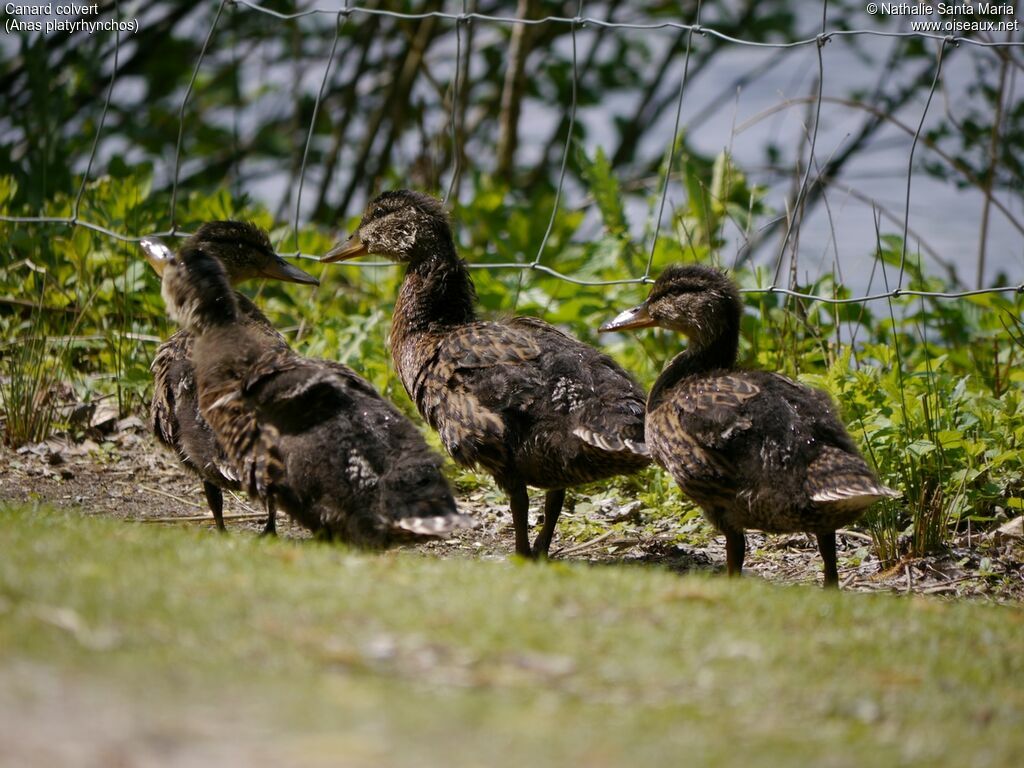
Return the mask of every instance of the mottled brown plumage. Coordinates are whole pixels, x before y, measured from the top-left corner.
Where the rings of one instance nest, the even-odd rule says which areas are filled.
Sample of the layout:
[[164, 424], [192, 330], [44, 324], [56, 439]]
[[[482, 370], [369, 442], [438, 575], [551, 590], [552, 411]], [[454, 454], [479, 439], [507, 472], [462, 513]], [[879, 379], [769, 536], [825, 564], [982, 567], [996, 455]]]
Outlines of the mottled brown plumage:
[[[154, 377], [154, 392], [150, 410], [152, 429], [158, 440], [173, 451], [184, 465], [201, 479], [206, 497], [218, 529], [224, 531], [222, 490], [241, 490], [241, 482], [199, 410], [192, 356], [194, 335], [185, 329], [178, 331], [159, 347], [151, 367]], [[216, 221], [203, 224], [187, 242], [204, 250], [220, 260], [232, 285], [257, 277], [317, 285], [316, 278], [287, 263], [274, 252], [266, 232], [252, 223], [235, 221]], [[286, 342], [257, 307], [241, 293], [235, 293], [241, 322], [263, 337], [268, 345], [287, 348]], [[168, 247], [153, 239], [145, 239], [141, 244], [155, 269], [162, 270]], [[265, 533], [275, 532], [275, 516], [269, 509]]]
[[900, 495], [878, 482], [843, 426], [828, 395], [771, 372], [736, 369], [742, 305], [735, 284], [718, 270], [700, 266], [666, 268], [642, 305], [620, 314], [601, 330], [631, 329], [656, 325], [680, 331], [690, 338], [689, 348], [674, 358], [665, 368], [652, 389], [647, 404], [646, 434], [652, 457], [672, 474], [682, 489], [726, 537], [728, 571], [733, 574], [741, 573], [745, 550], [744, 528], [754, 528], [770, 532], [810, 531], [816, 534], [824, 563], [826, 587], [838, 584], [834, 530], [853, 521], [876, 500]]
[[246, 322], [220, 263], [200, 248], [187, 244], [178, 255], [170, 257], [164, 272], [164, 296], [173, 317], [195, 336], [192, 355], [200, 409], [245, 491], [281, 508], [306, 528], [358, 544], [381, 545], [412, 535], [442, 535], [470, 523], [458, 510], [440, 468], [440, 457], [430, 451], [417, 428], [349, 367], [339, 363], [303, 358]]
[[[457, 256], [446, 214], [437, 199], [407, 191], [384, 193], [370, 203], [355, 235], [344, 245], [324, 257], [327, 262], [371, 252], [409, 264], [395, 307], [391, 337], [392, 355], [401, 380], [423, 417], [439, 434], [450, 455], [463, 466], [482, 466], [510, 496], [518, 554], [546, 557], [567, 487], [637, 470], [650, 463], [643, 440], [643, 391], [612, 359], [538, 319], [519, 317], [501, 322], [485, 322], [476, 318], [474, 287], [465, 263]], [[532, 548], [529, 541], [527, 485], [546, 489], [544, 526]]]

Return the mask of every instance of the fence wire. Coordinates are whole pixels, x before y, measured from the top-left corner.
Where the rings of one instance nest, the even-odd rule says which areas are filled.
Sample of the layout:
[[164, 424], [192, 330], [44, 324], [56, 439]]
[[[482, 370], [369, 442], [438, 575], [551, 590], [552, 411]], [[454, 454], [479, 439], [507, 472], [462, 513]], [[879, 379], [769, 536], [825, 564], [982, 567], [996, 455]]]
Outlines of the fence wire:
[[[462, 29], [471, 23], [503, 25], [563, 25], [569, 27], [572, 46], [571, 90], [566, 112], [568, 124], [549, 223], [534, 258], [527, 261], [469, 264], [471, 269], [531, 271], [577, 285], [594, 286], [634, 285], [653, 282], [651, 271], [667, 199], [675, 152], [679, 137], [694, 37], [713, 38], [732, 45], [781, 51], [816, 46], [818, 75], [808, 155], [792, 210], [787, 211], [785, 233], [776, 258], [772, 284], [762, 288], [743, 289], [745, 293], [779, 295], [832, 305], [866, 303], [906, 296], [948, 299], [1007, 293], [1024, 294], [1024, 283], [956, 291], [923, 291], [903, 288], [907, 255], [914, 152], [920, 140], [928, 109], [938, 87], [945, 51], [962, 45], [993, 49], [1024, 49], [1024, 41], [996, 41], [928, 32], [863, 29], [828, 30], [828, 0], [823, 0], [821, 33], [798, 40], [767, 42], [738, 38], [700, 23], [702, 0], [697, 0], [695, 23], [666, 20], [643, 22], [614, 21], [583, 15], [583, 0], [579, 0], [575, 17], [550, 16], [522, 18], [469, 11], [469, 0], [461, 0], [461, 13], [441, 11], [406, 12], [352, 5], [346, 0], [342, 7], [313, 7], [286, 14], [250, 0], [222, 0], [218, 4], [179, 107], [167, 230], [141, 235], [117, 231], [79, 217], [80, 205], [92, 172], [118, 75], [121, 36], [116, 30], [112, 72], [85, 171], [69, 216], [0, 216], [0, 221], [21, 224], [48, 224], [81, 227], [121, 242], [137, 243], [144, 237], [183, 237], [192, 234], [178, 228], [176, 216], [187, 108], [225, 7], [243, 8], [282, 22], [318, 15], [334, 16], [334, 35], [315, 101], [301, 160], [292, 225], [296, 250], [282, 255], [317, 260], [320, 254], [302, 253], [299, 248], [300, 209], [308, 157], [320, 108], [335, 59], [342, 28], [355, 16], [375, 16], [410, 22], [435, 19], [453, 23], [457, 38], [450, 107], [451, 172], [444, 196], [446, 204], [458, 186], [462, 154], [459, 141], [458, 108], [460, 89], [469, 87], [460, 81], [460, 65], [465, 58], [467, 74], [472, 50], [463, 51]], [[786, 253], [801, 221], [801, 210], [809, 190], [820, 182], [823, 175], [815, 157], [822, 102], [825, 71], [822, 49], [833, 39], [846, 37], [904, 38], [935, 42], [936, 54], [934, 74], [908, 156], [901, 256], [896, 287], [882, 292], [867, 292], [859, 296], [843, 298], [806, 293], [779, 284]], [[654, 229], [644, 272], [637, 277], [608, 280], [581, 279], [542, 263], [542, 258], [558, 215], [577, 116], [579, 79], [577, 32], [588, 27], [619, 31], [672, 30], [687, 34], [671, 141], [666, 151]], [[391, 267], [391, 262], [352, 262], [356, 268]], [[120, 4], [115, 0], [114, 15], [120, 18]], [[812, 182], [812, 169], [819, 171]]]

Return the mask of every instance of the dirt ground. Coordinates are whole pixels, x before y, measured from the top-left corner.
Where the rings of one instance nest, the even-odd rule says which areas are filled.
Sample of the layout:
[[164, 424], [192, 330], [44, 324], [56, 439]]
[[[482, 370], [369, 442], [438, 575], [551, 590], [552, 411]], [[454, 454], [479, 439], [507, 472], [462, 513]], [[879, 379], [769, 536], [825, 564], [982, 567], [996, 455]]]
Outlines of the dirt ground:
[[[75, 443], [59, 437], [15, 450], [0, 447], [0, 502], [38, 502], [122, 519], [132, 524], [197, 525], [215, 530], [198, 481], [168, 452], [155, 443], [142, 420], [134, 417], [121, 420], [110, 433]], [[906, 560], [886, 570], [871, 553], [871, 539], [865, 532], [841, 531], [838, 537], [841, 587], [848, 590], [906, 592], [1024, 602], [1024, 537], [991, 533], [961, 536], [949, 551], [931, 557]], [[695, 570], [720, 571], [724, 570], [724, 539], [720, 536], [698, 536], [708, 544], [699, 547], [679, 542], [695, 539], [668, 519], [653, 527], [631, 512], [630, 505], [580, 505], [585, 511], [567, 506], [552, 548], [552, 558], [601, 564], [658, 564], [680, 572]], [[512, 522], [502, 497], [491, 488], [461, 495], [459, 505], [477, 518], [479, 526], [446, 540], [426, 542], [409, 547], [438, 557], [509, 558], [513, 548]], [[813, 537], [801, 534], [767, 536], [751, 531], [745, 570], [753, 577], [784, 583], [812, 583], [820, 581], [821, 564]], [[227, 494], [224, 512], [230, 535], [258, 535], [265, 518], [247, 499]], [[578, 514], [588, 516], [590, 534], [581, 541], [565, 537], [564, 531]], [[278, 522], [279, 536], [305, 539], [309, 534], [280, 514]], [[536, 505], [543, 495], [535, 493], [530, 522], [537, 522], [542, 515]]]

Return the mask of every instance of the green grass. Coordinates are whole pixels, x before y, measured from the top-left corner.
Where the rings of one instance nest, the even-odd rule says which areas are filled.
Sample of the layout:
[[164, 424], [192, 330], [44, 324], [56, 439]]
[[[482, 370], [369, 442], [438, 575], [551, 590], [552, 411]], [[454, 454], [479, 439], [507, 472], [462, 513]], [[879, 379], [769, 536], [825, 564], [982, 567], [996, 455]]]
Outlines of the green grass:
[[135, 707], [158, 710], [168, 722], [201, 708], [214, 714], [216, 741], [251, 738], [253, 732], [290, 765], [336, 759], [354, 765], [640, 765], [644, 764], [1011, 765], [1024, 759], [1024, 614], [1017, 608], [775, 587], [750, 578], [679, 577], [659, 569], [430, 559], [407, 551], [374, 556], [334, 546], [135, 525], [36, 508], [0, 508], [0, 680], [25, 664], [51, 671], [80, 689], [112, 691]]

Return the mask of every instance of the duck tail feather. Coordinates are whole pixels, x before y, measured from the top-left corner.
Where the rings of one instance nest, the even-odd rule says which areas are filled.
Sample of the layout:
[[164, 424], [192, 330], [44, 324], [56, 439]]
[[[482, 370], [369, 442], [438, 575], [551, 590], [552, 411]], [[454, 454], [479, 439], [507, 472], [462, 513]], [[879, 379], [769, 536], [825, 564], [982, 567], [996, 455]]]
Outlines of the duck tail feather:
[[584, 426], [579, 426], [573, 429], [573, 434], [587, 444], [605, 451], [616, 453], [626, 452], [649, 458], [650, 453], [646, 443], [639, 441], [598, 432]]
[[392, 529], [398, 532], [409, 533], [419, 537], [427, 537], [444, 538], [459, 530], [465, 530], [477, 527], [478, 523], [470, 516], [460, 513], [447, 513], [436, 515], [403, 517], [389, 521]]

